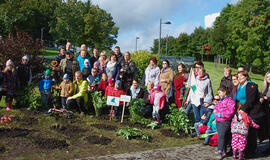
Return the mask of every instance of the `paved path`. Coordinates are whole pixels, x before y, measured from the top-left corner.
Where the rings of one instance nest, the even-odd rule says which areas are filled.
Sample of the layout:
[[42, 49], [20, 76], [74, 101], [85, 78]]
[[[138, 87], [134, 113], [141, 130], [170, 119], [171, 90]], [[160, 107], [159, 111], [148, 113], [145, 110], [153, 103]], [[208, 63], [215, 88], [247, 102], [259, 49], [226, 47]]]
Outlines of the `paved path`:
[[[171, 160], [209, 160], [216, 159], [216, 153], [215, 155], [216, 147], [205, 146], [201, 144], [196, 144], [194, 145], [190, 145], [182, 147], [178, 147], [161, 149], [157, 149], [146, 151], [121, 154], [104, 156], [98, 157], [94, 157], [84, 158], [80, 160], [146, 160], [162, 160], [166, 159]], [[268, 159], [270, 160], [270, 156], [257, 155], [251, 159], [265, 160]], [[263, 150], [266, 146], [267, 148], [267, 142], [263, 142], [265, 143], [258, 144], [258, 151]], [[226, 157], [228, 158], [224, 158], [224, 160], [231, 160], [234, 158], [230, 157]]]

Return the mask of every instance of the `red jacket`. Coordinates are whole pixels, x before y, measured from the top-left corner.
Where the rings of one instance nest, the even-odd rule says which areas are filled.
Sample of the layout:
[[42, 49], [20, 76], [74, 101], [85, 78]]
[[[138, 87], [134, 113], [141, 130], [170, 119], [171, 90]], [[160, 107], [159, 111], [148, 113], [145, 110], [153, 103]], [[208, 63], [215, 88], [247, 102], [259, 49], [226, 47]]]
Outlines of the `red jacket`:
[[107, 86], [105, 92], [105, 96], [112, 96], [112, 92], [114, 91], [114, 86]]
[[107, 87], [108, 86], [108, 82], [103, 80], [102, 79], [98, 86], [97, 90], [100, 91], [102, 91], [102, 95], [104, 95]]

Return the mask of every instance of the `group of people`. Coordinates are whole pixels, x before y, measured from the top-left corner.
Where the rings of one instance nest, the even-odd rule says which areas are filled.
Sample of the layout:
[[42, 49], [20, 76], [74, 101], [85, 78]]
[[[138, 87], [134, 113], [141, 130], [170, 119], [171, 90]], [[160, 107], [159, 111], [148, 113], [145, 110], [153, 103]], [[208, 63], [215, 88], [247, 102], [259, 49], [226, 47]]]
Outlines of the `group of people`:
[[[205, 134], [217, 133], [218, 137], [218, 158], [223, 159], [227, 146], [231, 146], [234, 159], [239, 153], [239, 159], [243, 159], [244, 155], [244, 150], [251, 154], [255, 154], [258, 128], [260, 128], [259, 137], [261, 139], [270, 138], [270, 112], [269, 108], [270, 96], [270, 72], [266, 73], [262, 92], [258, 92], [258, 85], [251, 80], [245, 67], [238, 67], [238, 72], [232, 75], [232, 70], [229, 66], [224, 68], [224, 76], [221, 80], [217, 95], [213, 96], [213, 92], [210, 77], [207, 73], [203, 63], [199, 61], [195, 63], [195, 67], [194, 72], [187, 72], [187, 68], [182, 63], [178, 65], [177, 71], [173, 71], [168, 60], [162, 60], [162, 68], [158, 67], [156, 58], [150, 58], [148, 67], [145, 70], [143, 78], [141, 82], [136, 78], [137, 69], [136, 65], [132, 60], [129, 52], [121, 53], [120, 47], [116, 46], [113, 53], [107, 58], [106, 50], [99, 53], [99, 48], [93, 48], [93, 55], [91, 56], [88, 51], [86, 45], [82, 44], [80, 50], [76, 55], [72, 50], [70, 41], [65, 46], [60, 48], [59, 54], [53, 62], [51, 70], [47, 69], [39, 84], [39, 88], [42, 100], [42, 108], [45, 110], [49, 109], [48, 103], [52, 95], [52, 88], [60, 90], [61, 104], [63, 108], [74, 109], [83, 115], [91, 110], [91, 93], [97, 91], [101, 91], [104, 96], [120, 97], [122, 95], [130, 95], [132, 99], [142, 98], [145, 103], [143, 111], [145, 116], [151, 117], [159, 123], [161, 123], [164, 113], [167, 113], [168, 106], [173, 100], [179, 109], [185, 109], [187, 116], [193, 110], [194, 115], [196, 135], [200, 136], [200, 128], [205, 127], [206, 129]], [[24, 55], [19, 66], [15, 67], [11, 59], [6, 62], [6, 67], [0, 71], [0, 95], [6, 95], [6, 110], [12, 109], [12, 103], [16, 90], [25, 88], [32, 80], [31, 68], [28, 64], [30, 58]], [[119, 107], [115, 107], [112, 114], [117, 118], [121, 115], [123, 102], [120, 102]], [[204, 144], [209, 144], [210, 135], [205, 139]], [[62, 82], [58, 81], [62, 78]]]

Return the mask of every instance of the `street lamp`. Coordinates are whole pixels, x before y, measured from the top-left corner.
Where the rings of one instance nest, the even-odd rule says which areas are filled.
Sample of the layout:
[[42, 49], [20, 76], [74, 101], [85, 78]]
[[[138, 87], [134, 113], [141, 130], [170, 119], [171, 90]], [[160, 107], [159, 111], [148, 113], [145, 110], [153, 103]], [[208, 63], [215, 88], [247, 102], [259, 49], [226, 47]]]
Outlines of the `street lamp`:
[[160, 19], [160, 24], [159, 37], [159, 51], [158, 49], [159, 59], [160, 57], [160, 53], [161, 51], [160, 52], [161, 40], [161, 25], [164, 24], [171, 24], [171, 22], [170, 21], [162, 22], [162, 19]]
[[136, 42], [135, 47], [135, 51], [137, 51], [137, 41], [139, 38], [140, 37], [136, 37]]
[[167, 55], [168, 50], [167, 52], [168, 49], [168, 44], [167, 46], [168, 42], [168, 35], [167, 33], [166, 40], [166, 57]]
[[43, 40], [43, 32], [45, 28], [46, 27], [42, 27], [41, 30], [41, 40]]

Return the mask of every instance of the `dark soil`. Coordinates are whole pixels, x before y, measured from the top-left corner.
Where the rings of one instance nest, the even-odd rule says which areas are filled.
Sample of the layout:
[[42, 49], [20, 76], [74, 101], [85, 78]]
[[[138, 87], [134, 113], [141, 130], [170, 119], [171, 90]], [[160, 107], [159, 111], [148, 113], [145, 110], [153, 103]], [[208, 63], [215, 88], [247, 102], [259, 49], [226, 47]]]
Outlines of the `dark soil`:
[[65, 140], [60, 140], [51, 138], [47, 139], [38, 137], [39, 138], [34, 139], [34, 141], [32, 141], [42, 149], [60, 149], [67, 148], [68, 146], [68, 145]]
[[61, 126], [57, 125], [59, 126], [52, 126], [51, 128], [56, 130], [59, 131], [59, 132], [64, 134], [68, 136], [68, 137], [72, 137], [81, 135], [82, 133], [86, 131], [86, 130], [81, 128], [77, 126], [68, 125], [66, 126]]
[[110, 118], [108, 114], [103, 114], [105, 115], [101, 115], [97, 117], [95, 117], [99, 120], [109, 120]]
[[0, 138], [4, 138], [9, 137], [13, 138], [18, 137], [24, 137], [30, 133], [30, 131], [26, 129], [18, 128], [8, 129], [10, 128], [0, 128], [0, 136], [1, 134]]
[[26, 117], [20, 120], [23, 124], [27, 125], [31, 125], [39, 123], [38, 122], [38, 120], [34, 118], [30, 117]]
[[160, 132], [161, 132], [163, 136], [169, 137], [180, 138], [184, 138], [188, 136], [188, 135], [183, 132], [184, 131], [179, 131], [179, 135], [176, 134], [176, 133], [169, 129], [161, 129]]
[[111, 143], [112, 141], [110, 138], [104, 137], [102, 135], [100, 136], [91, 136], [87, 137], [87, 141], [92, 144], [96, 144], [107, 145]]
[[126, 126], [140, 128], [148, 128], [146, 125], [138, 123], [133, 123], [128, 120], [127, 120], [122, 123], [121, 124], [121, 125]]
[[117, 127], [112, 125], [104, 124], [93, 124], [92, 126], [96, 128], [106, 130], [113, 131], [117, 130]]
[[6, 151], [5, 147], [1, 146], [0, 147], [0, 153], [4, 153]]

